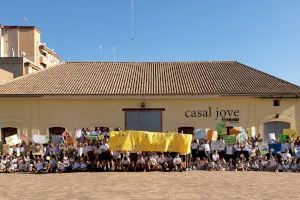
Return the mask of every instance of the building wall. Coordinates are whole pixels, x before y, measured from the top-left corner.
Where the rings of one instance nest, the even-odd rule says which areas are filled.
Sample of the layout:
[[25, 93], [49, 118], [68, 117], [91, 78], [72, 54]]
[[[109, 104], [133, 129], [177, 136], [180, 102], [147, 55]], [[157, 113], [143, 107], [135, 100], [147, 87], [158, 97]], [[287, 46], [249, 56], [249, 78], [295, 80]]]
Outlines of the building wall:
[[[141, 102], [145, 102], [146, 108], [165, 108], [162, 115], [162, 127], [163, 131], [177, 131], [178, 127], [185, 126], [191, 126], [197, 128], [208, 128], [215, 129], [216, 123], [219, 119], [217, 117], [217, 111], [228, 114], [238, 110], [239, 122], [233, 124], [238, 126], [247, 127], [255, 126], [259, 132], [263, 133], [263, 123], [271, 121], [283, 121], [291, 123], [291, 127], [300, 131], [300, 124], [296, 122], [300, 120], [299, 112], [300, 104], [300, 99], [282, 99], [280, 107], [273, 107], [273, 99], [249, 98], [222, 98], [200, 99], [195, 98], [185, 99], [110, 99], [93, 98], [65, 99], [58, 97], [57, 99], [37, 98], [28, 99], [20, 98], [11, 99], [3, 98], [0, 99], [0, 128], [11, 126], [18, 128], [19, 131], [26, 132], [30, 134], [48, 134], [49, 127], [64, 127], [70, 130], [77, 128], [97, 126], [105, 126], [113, 128], [119, 127], [125, 129], [125, 113], [121, 109], [128, 108], [140, 108]], [[191, 117], [188, 111], [197, 110], [203, 111], [209, 109], [210, 106], [212, 113], [210, 117]], [[279, 118], [275, 118], [275, 113], [279, 113]]]
[[7, 71], [0, 69], [0, 84], [2, 84], [13, 79], [13, 74]]
[[3, 53], [4, 57], [13, 57], [13, 55], [11, 49], [12, 47], [14, 50], [14, 56], [16, 57], [18, 56], [19, 48], [19, 34], [18, 29], [2, 29], [3, 41], [2, 39], [3, 45]]
[[41, 37], [40, 32], [36, 31], [34, 31], [34, 44], [32, 44], [34, 47], [34, 64], [38, 66], [40, 66], [40, 52], [39, 47], [41, 44]]
[[[59, 64], [59, 59], [54, 55], [50, 53], [43, 49], [40, 49], [41, 54], [40, 55], [40, 62], [44, 64], [46, 68], [47, 67], [52, 66], [58, 64]], [[44, 54], [46, 55], [43, 55]]]
[[34, 36], [34, 32], [37, 30], [31, 29], [19, 29], [19, 34], [20, 40], [19, 38], [20, 44], [19, 42], [20, 50], [21, 51], [26, 53], [25, 57], [29, 60], [34, 63], [35, 55], [34, 46], [33, 44], [35, 43]]
[[21, 76], [23, 76], [25, 72], [24, 69], [24, 59], [21, 57], [2, 57], [4, 58], [0, 58], [0, 69], [2, 69], [11, 73], [12, 73], [14, 78]]

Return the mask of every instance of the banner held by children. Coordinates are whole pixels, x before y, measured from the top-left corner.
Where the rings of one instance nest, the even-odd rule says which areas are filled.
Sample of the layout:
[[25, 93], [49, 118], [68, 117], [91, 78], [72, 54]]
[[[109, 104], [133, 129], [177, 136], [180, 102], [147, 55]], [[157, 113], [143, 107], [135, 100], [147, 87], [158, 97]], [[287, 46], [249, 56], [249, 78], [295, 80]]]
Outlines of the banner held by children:
[[112, 150], [125, 151], [130, 151], [134, 152], [139, 151], [167, 152], [177, 152], [183, 155], [190, 153], [190, 149], [192, 140], [192, 135], [175, 133], [161, 133], [157, 132], [135, 131], [111, 131], [110, 136], [109, 145]]

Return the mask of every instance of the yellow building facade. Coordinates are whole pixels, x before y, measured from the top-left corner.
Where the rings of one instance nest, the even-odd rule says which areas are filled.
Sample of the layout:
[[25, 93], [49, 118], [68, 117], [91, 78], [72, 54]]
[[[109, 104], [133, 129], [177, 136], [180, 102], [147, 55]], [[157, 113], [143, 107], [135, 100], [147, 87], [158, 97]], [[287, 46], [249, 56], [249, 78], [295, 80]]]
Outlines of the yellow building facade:
[[[29, 98], [6, 98], [0, 100], [0, 128], [12, 127], [17, 128], [18, 134], [25, 133], [29, 135], [34, 134], [49, 134], [49, 129], [53, 127], [63, 127], [71, 131], [76, 128], [102, 126], [106, 127], [126, 129], [125, 113], [131, 110], [144, 111], [146, 112], [156, 110], [161, 111], [161, 131], [177, 131], [181, 127], [207, 128], [216, 129], [216, 123], [225, 119], [235, 119], [234, 122], [226, 122], [226, 126], [256, 127], [257, 132], [264, 133], [265, 123], [276, 122], [281, 122], [288, 123], [292, 129], [300, 130], [300, 100], [294, 98], [280, 99], [280, 106], [276, 107], [273, 104], [274, 99], [270, 98], [236, 97], [225, 98], [211, 97], [204, 98], [202, 97], [188, 97], [177, 98], [167, 97], [155, 98], [139, 97], [118, 99], [119, 98], [81, 97], [63, 97], [59, 98], [53, 97]], [[193, 115], [193, 111], [207, 113], [201, 116]], [[145, 108], [141, 108], [141, 103], [145, 104]]]

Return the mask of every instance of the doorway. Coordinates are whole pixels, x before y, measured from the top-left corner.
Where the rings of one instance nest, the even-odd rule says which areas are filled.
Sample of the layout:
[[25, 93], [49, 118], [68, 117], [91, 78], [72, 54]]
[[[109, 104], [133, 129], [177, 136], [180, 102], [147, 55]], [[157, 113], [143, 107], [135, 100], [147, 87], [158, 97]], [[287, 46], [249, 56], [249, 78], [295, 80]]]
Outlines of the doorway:
[[18, 129], [13, 127], [4, 127], [6, 128], [1, 128], [1, 139], [3, 144], [7, 143], [5, 142], [5, 138], [16, 134], [18, 133]]
[[288, 129], [292, 126], [289, 125], [291, 124], [286, 122], [280, 121], [274, 121], [270, 122], [266, 122], [264, 125], [264, 139], [267, 140], [268, 140], [268, 134], [271, 133], [275, 133], [277, 139], [278, 137], [279, 139], [279, 135], [282, 134], [283, 130], [284, 129]]

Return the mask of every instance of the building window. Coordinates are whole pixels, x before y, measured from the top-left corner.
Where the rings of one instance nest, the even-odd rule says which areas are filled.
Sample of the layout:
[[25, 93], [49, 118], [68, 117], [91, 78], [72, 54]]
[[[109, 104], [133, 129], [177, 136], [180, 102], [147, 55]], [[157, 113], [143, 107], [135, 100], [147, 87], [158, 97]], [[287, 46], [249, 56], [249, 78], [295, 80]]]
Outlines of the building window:
[[63, 127], [53, 127], [49, 128], [49, 134], [52, 135], [61, 135], [65, 130], [65, 128]]
[[189, 134], [193, 134], [194, 128], [195, 127], [179, 127], [178, 129], [178, 133]]
[[277, 106], [275, 107], [280, 106], [280, 100], [273, 100], [273, 106]]
[[46, 68], [47, 65], [43, 63], [40, 63], [43, 68]]

